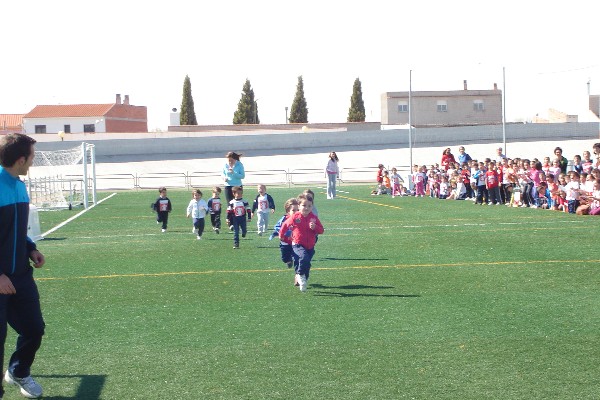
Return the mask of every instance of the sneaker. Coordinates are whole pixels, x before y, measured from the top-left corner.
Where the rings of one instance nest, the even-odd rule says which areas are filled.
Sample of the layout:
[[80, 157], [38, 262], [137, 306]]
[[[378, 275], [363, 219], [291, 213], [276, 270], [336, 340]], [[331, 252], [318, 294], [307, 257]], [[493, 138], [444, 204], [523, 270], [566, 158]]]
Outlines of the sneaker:
[[246, 233], [242, 233], [241, 237], [242, 235], [242, 238], [245, 238], [246, 237]]
[[300, 275], [296, 274], [294, 276], [294, 286], [299, 286], [298, 277]]
[[232, 225], [230, 225], [229, 228], [230, 231], [233, 231], [234, 230], [234, 226]]
[[22, 395], [28, 398], [39, 398], [42, 394], [42, 387], [30, 376], [23, 378], [18, 378], [12, 375], [12, 373], [7, 369], [4, 379], [6, 383], [18, 386], [20, 389]]
[[259, 236], [262, 236], [263, 234], [262, 230], [261, 232], [260, 230], [258, 233]]
[[286, 263], [286, 264], [288, 268], [292, 268], [293, 265], [293, 261], [289, 261], [287, 262]]
[[162, 229], [161, 232], [164, 233], [166, 232], [166, 229]]
[[240, 244], [236, 243], [233, 245], [233, 249], [239, 249], [239, 245]]
[[218, 234], [220, 233], [219, 228], [215, 228], [215, 233]]
[[192, 231], [193, 234], [196, 234], [197, 233], [197, 229], [195, 228], [193, 228]]
[[197, 240], [201, 240], [202, 238], [199, 234], [197, 237]]
[[298, 277], [299, 288], [301, 292], [306, 292], [307, 288], [307, 281], [305, 275], [297, 275]]

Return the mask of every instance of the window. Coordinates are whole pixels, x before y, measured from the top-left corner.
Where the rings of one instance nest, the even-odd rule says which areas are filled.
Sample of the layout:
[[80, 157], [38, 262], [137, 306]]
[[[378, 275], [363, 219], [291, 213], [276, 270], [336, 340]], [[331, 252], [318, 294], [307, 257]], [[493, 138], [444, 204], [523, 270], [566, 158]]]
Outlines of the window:
[[408, 102], [404, 101], [399, 101], [398, 104], [398, 112], [401, 113], [407, 113], [408, 111]]
[[71, 129], [70, 125], [64, 125], [64, 130], [62, 130], [66, 133], [71, 133]]
[[83, 127], [84, 133], [95, 133], [95, 124], [84, 124]]
[[444, 100], [442, 100], [437, 102], [437, 111], [440, 112], [447, 112], [447, 102]]
[[35, 133], [46, 133], [46, 125], [35, 125]]
[[483, 100], [475, 100], [473, 104], [473, 109], [476, 111], [484, 111], [485, 109]]

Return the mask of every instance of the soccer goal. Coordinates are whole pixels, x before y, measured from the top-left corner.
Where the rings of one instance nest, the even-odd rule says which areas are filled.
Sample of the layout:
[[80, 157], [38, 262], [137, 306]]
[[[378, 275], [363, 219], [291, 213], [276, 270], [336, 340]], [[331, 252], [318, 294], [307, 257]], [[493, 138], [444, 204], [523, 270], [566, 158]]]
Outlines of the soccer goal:
[[33, 164], [26, 182], [31, 204], [42, 210], [61, 208], [72, 208], [78, 206], [88, 208], [90, 204], [96, 204], [95, 146], [91, 144], [83, 143], [81, 145], [67, 150], [45, 151], [36, 151]]

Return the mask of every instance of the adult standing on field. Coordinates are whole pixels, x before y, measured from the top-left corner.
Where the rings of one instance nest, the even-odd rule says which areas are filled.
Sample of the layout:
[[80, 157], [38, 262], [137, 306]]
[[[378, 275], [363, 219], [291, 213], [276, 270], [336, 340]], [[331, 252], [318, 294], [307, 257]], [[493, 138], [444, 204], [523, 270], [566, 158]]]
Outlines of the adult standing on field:
[[[4, 378], [5, 382], [19, 387], [22, 395], [29, 398], [39, 398], [42, 394], [42, 387], [30, 376], [30, 371], [44, 334], [45, 325], [42, 315], [38, 290], [33, 278], [33, 270], [30, 260], [35, 268], [43, 267], [45, 260], [43, 254], [37, 250], [36, 244], [27, 236], [29, 209], [29, 198], [25, 185], [18, 177], [26, 174], [33, 161], [35, 140], [23, 134], [13, 133], [0, 138], [0, 355], [0, 359], [3, 366], [5, 341], [7, 334], [7, 325], [11, 326], [18, 335], [16, 349], [10, 358]], [[0, 398], [3, 398], [4, 390], [0, 383]]]
[[[228, 205], [234, 198], [233, 187], [242, 187], [243, 185], [242, 181], [245, 177], [244, 165], [241, 163], [240, 158], [242, 154], [231, 151], [226, 154], [227, 161], [224, 167], [223, 166], [222, 176], [224, 180], [225, 192], [225, 196]], [[228, 226], [232, 226], [228, 221]]]
[[562, 155], [562, 148], [558, 147], [557, 146], [554, 150], [555, 158], [559, 160], [559, 163], [561, 170], [562, 173], [565, 174], [567, 173], [568, 162], [567, 158]]
[[327, 199], [332, 199], [336, 197], [336, 182], [338, 175], [339, 177], [338, 157], [334, 151], [329, 154], [329, 159], [326, 168], [325, 172], [327, 179]]
[[443, 153], [441, 160], [441, 166], [444, 171], [447, 171], [450, 167], [450, 166], [452, 162], [452, 166], [456, 161], [453, 154], [452, 155], [451, 150], [450, 148], [446, 148]]
[[471, 156], [467, 153], [466, 154], [464, 146], [459, 147], [459, 152], [458, 161], [460, 166], [462, 167], [464, 163], [466, 163], [472, 160]]

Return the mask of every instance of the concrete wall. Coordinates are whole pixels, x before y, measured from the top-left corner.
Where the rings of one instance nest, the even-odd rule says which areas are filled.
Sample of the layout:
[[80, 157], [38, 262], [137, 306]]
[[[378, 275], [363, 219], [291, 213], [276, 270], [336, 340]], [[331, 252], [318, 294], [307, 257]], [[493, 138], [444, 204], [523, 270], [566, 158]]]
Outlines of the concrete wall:
[[[224, 156], [227, 151], [238, 151], [250, 156], [271, 154], [327, 152], [331, 149], [350, 151], [358, 151], [366, 149], [409, 148], [409, 133], [407, 129], [392, 130], [332, 131], [286, 132], [239, 132], [187, 133], [183, 136], [175, 134], [164, 133], [157, 137], [149, 137], [141, 135], [125, 134], [66, 135], [63, 142], [54, 134], [40, 134], [31, 136], [39, 140], [35, 150], [49, 150], [70, 149], [84, 141], [95, 145], [97, 162], [118, 162], [204, 158], [222, 154]], [[429, 147], [475, 143], [503, 143], [502, 124], [490, 126], [413, 129], [412, 134], [413, 147]], [[506, 129], [506, 142], [556, 140], [599, 139], [599, 123], [570, 123], [568, 124], [507, 124]]]

